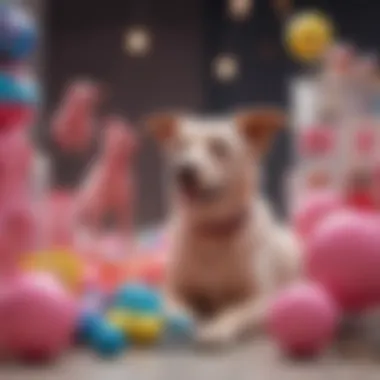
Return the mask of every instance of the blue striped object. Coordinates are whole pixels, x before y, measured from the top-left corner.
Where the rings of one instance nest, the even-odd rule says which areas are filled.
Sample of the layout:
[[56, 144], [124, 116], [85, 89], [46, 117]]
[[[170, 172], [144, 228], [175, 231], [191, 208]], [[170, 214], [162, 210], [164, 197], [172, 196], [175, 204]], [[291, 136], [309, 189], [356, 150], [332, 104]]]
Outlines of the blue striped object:
[[28, 58], [30, 54], [32, 54], [37, 44], [38, 37], [38, 33], [35, 20], [20, 6], [8, 4], [0, 4], [0, 62], [19, 61]]
[[0, 71], [0, 103], [12, 103], [32, 105], [37, 105], [39, 102], [39, 89], [37, 84], [32, 77], [25, 75], [20, 75], [14, 74], [4, 71]]

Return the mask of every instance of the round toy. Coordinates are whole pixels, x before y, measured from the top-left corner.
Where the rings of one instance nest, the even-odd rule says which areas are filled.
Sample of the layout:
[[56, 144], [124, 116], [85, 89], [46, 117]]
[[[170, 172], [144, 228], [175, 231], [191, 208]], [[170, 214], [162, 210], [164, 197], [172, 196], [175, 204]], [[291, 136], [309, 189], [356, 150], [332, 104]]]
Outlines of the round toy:
[[23, 266], [27, 271], [43, 271], [48, 272], [56, 276], [67, 288], [76, 293], [80, 291], [83, 285], [86, 269], [85, 264], [77, 254], [70, 251], [58, 250], [56, 251], [39, 252], [29, 255], [26, 259]]
[[107, 314], [106, 318], [108, 322], [108, 323], [116, 328], [126, 332], [127, 327], [129, 318], [128, 312], [124, 310], [118, 309], [111, 309]]
[[149, 315], [130, 314], [126, 320], [125, 326], [126, 332], [131, 339], [133, 341], [138, 344], [151, 344], [157, 342], [161, 336], [163, 332], [164, 327], [163, 318], [159, 316]]
[[93, 334], [91, 341], [91, 346], [99, 355], [107, 357], [114, 356], [119, 354], [123, 352], [127, 345], [127, 341], [124, 333], [120, 330], [111, 325], [105, 321], [102, 322], [104, 323], [98, 324]]
[[162, 301], [160, 295], [156, 290], [145, 285], [135, 283], [137, 284], [129, 284], [125, 285], [118, 290], [115, 295], [114, 302], [114, 307], [119, 308], [127, 309], [128, 311], [145, 314], [159, 314], [162, 309]]
[[309, 356], [321, 353], [328, 345], [332, 340], [337, 327], [339, 317], [339, 313], [337, 308], [330, 296], [320, 287], [314, 284], [303, 284], [294, 285], [283, 291], [274, 299], [273, 303], [269, 309], [268, 318], [268, 324], [269, 332], [280, 348], [287, 354], [302, 356]]
[[103, 316], [98, 312], [94, 310], [84, 310], [78, 320], [76, 328], [76, 340], [81, 343], [90, 343], [92, 340], [95, 332], [104, 321]]
[[0, 4], [0, 12], [1, 16], [0, 21], [0, 63], [9, 63], [13, 61], [18, 61], [29, 57], [29, 55], [35, 50], [38, 35], [35, 20], [31, 17], [32, 16], [19, 6], [8, 4]]
[[370, 214], [354, 212], [342, 212], [329, 217], [317, 227], [306, 244], [306, 268], [310, 277], [322, 284], [343, 308], [348, 311], [361, 311], [368, 307], [378, 304], [380, 300], [380, 229], [379, 218]]
[[25, 74], [20, 74], [3, 71], [0, 71], [0, 120], [1, 130], [30, 125], [37, 105], [39, 101], [39, 93], [36, 82], [29, 76]]
[[291, 54], [297, 59], [302, 61], [311, 62], [321, 58], [331, 43], [333, 38], [333, 28], [330, 20], [320, 13], [316, 12], [302, 12], [293, 16], [287, 24], [285, 32], [285, 37], [286, 45]]
[[60, 286], [54, 279], [47, 275], [40, 274], [36, 275], [31, 274], [20, 277], [15, 276], [8, 285], [6, 295], [2, 300], [0, 307], [6, 314], [2, 333], [5, 337], [7, 349], [16, 356], [26, 359], [47, 359], [54, 358], [69, 346], [74, 335], [77, 315], [77, 304]]
[[319, 223], [325, 218], [331, 214], [343, 208], [343, 201], [337, 193], [327, 190], [318, 190], [316, 191], [312, 191], [305, 196], [297, 206], [293, 214], [293, 224], [297, 233], [304, 239], [307, 239]]

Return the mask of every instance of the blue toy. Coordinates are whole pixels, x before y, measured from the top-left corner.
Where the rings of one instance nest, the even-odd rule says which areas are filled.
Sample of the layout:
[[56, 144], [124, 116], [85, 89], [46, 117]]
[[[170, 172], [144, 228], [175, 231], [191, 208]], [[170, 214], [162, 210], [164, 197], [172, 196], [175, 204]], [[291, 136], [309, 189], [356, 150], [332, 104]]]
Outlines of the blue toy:
[[104, 322], [104, 318], [100, 313], [93, 311], [84, 311], [79, 319], [76, 333], [76, 337], [78, 342], [85, 343], [91, 343], [96, 331], [97, 331]]
[[162, 311], [162, 302], [160, 294], [154, 289], [148, 286], [141, 284], [126, 284], [117, 291], [115, 295], [114, 302], [114, 307], [120, 309], [125, 309], [131, 312], [142, 314], [160, 314]]
[[19, 61], [28, 58], [29, 56], [34, 50], [37, 44], [38, 34], [36, 24], [33, 18], [20, 6], [8, 4], [0, 4], [0, 63], [7, 63], [15, 61]]
[[30, 105], [35, 106], [39, 101], [39, 90], [37, 84], [30, 76], [24, 75], [17, 75], [4, 71], [0, 71], [0, 104], [19, 104]]
[[120, 330], [111, 325], [105, 321], [102, 322], [104, 323], [98, 324], [93, 334], [91, 341], [91, 347], [100, 355], [106, 357], [114, 356], [120, 354], [128, 345], [128, 343], [124, 333]]

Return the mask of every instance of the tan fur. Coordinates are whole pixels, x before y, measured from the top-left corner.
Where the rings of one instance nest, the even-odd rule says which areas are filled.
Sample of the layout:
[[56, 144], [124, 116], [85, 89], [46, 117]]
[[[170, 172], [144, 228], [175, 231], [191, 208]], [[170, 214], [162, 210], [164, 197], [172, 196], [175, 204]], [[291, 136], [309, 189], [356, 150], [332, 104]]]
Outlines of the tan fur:
[[[196, 169], [201, 186], [220, 189], [217, 197], [209, 202], [188, 201], [181, 196], [181, 191], [170, 181], [172, 243], [169, 261], [169, 273], [166, 291], [169, 313], [186, 312], [193, 314], [198, 319], [197, 336], [200, 343], [217, 344], [233, 342], [248, 330], [261, 328], [267, 304], [274, 291], [284, 284], [294, 280], [298, 277], [300, 269], [297, 243], [292, 235], [275, 221], [269, 208], [259, 193], [261, 159], [275, 133], [282, 125], [283, 116], [276, 109], [262, 109], [240, 113], [236, 116], [219, 119], [204, 119], [187, 116], [171, 119], [171, 131], [175, 131], [165, 143], [165, 150], [171, 166], [179, 165], [183, 162], [190, 163]], [[198, 227], [214, 221], [228, 220], [241, 210], [246, 217], [231, 233], [212, 236], [200, 234]], [[221, 158], [215, 157], [210, 147], [217, 139], [225, 144], [228, 154]], [[169, 129], [168, 125], [156, 123], [157, 128]], [[150, 121], [155, 125], [155, 118]]]

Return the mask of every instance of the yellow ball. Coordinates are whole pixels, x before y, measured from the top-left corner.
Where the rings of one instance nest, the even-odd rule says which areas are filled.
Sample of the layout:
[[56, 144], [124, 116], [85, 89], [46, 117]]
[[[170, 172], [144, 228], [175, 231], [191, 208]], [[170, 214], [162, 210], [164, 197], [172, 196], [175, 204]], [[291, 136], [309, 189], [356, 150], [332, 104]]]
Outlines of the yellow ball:
[[163, 330], [164, 323], [162, 318], [156, 316], [152, 316], [134, 315], [130, 314], [126, 319], [125, 330], [131, 340], [139, 344], [148, 344], [153, 343], [158, 340]]
[[26, 257], [26, 260], [22, 264], [26, 271], [43, 271], [48, 272], [57, 277], [66, 287], [74, 292], [80, 291], [80, 287], [84, 278], [85, 266], [81, 259], [74, 252], [62, 250], [58, 250], [56, 251], [47, 251], [34, 253]]
[[305, 12], [296, 15], [287, 23], [285, 37], [287, 48], [294, 57], [300, 60], [309, 62], [321, 58], [324, 53], [333, 40], [333, 27], [331, 21], [321, 13], [315, 12]]

